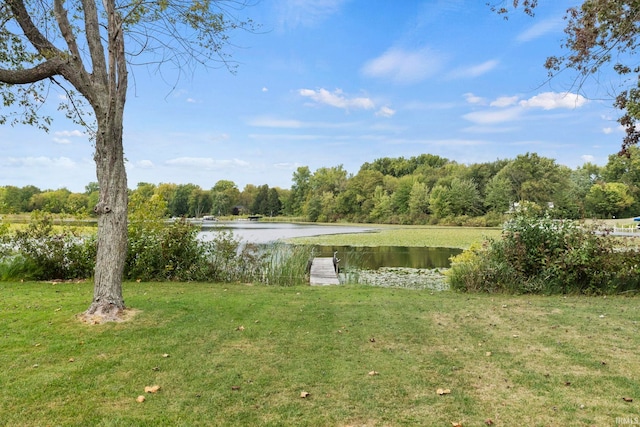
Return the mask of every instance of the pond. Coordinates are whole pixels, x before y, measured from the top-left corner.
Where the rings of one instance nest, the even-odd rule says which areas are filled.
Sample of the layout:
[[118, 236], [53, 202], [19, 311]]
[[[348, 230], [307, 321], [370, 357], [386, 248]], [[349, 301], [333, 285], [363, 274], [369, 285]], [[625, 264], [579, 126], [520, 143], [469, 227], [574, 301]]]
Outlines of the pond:
[[[348, 246], [328, 246], [316, 245], [313, 250], [316, 256], [331, 257], [336, 250], [341, 261], [340, 265], [373, 270], [383, 267], [402, 267], [420, 269], [447, 268], [450, 266], [450, 257], [461, 253], [462, 249], [450, 248], [385, 246], [370, 247]], [[255, 221], [226, 221], [214, 222], [204, 221], [200, 238], [205, 241], [210, 240], [220, 231], [232, 231], [234, 237], [246, 243], [265, 244], [284, 239], [322, 235], [368, 232], [377, 230], [370, 226], [353, 226], [310, 224], [274, 223]]]

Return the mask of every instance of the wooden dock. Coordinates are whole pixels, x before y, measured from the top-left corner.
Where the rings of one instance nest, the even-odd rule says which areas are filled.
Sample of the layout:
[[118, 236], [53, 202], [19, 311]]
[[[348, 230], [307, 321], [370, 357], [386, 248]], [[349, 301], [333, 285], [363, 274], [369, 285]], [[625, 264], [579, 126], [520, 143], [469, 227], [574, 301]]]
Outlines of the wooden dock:
[[340, 283], [334, 265], [334, 258], [328, 257], [317, 257], [312, 260], [310, 271], [310, 285], [339, 285]]

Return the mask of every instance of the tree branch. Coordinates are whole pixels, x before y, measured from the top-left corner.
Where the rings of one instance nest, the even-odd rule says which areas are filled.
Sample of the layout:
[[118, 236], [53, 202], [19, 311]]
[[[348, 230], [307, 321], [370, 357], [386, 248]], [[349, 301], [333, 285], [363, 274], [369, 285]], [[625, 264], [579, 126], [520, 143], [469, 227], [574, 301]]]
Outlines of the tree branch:
[[11, 84], [25, 84], [34, 83], [60, 74], [66, 63], [59, 58], [53, 58], [28, 69], [13, 70], [1, 69], [0, 67], [0, 82]]
[[[99, 30], [100, 27], [97, 8], [94, 0], [82, 0], [84, 14], [86, 37], [92, 62], [92, 72], [96, 82], [102, 85], [106, 88], [108, 84], [107, 75], [107, 69], [104, 48], [102, 45]], [[106, 2], [114, 0], [103, 0]]]
[[53, 45], [38, 29], [34, 24], [25, 6], [24, 1], [18, 0], [8, 0], [7, 3], [8, 3], [15, 18], [29, 41], [33, 45], [40, 55], [46, 58], [50, 58], [53, 56], [63, 57], [62, 52]]
[[67, 12], [64, 7], [64, 0], [54, 0], [54, 11], [55, 15], [58, 25], [70, 51], [73, 56], [79, 59], [80, 58], [80, 54], [75, 36], [74, 36], [71, 25], [68, 19]]

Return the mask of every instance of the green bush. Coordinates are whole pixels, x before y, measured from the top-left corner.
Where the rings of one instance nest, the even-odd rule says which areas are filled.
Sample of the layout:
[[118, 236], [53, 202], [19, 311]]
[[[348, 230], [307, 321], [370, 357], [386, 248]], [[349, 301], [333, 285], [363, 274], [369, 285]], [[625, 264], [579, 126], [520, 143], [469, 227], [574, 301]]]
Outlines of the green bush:
[[13, 235], [8, 237], [9, 245], [19, 256], [4, 258], [6, 271], [22, 272], [23, 276], [39, 280], [89, 278], [93, 273], [96, 250], [95, 238], [91, 236], [82, 236], [74, 228], [63, 226], [54, 229], [52, 215], [33, 212], [31, 221], [25, 229], [17, 230]]
[[146, 226], [140, 223], [130, 223], [129, 230], [129, 248], [125, 268], [125, 278], [130, 279], [147, 281], [158, 280], [190, 280], [195, 266], [199, 263], [203, 251], [199, 248], [196, 237], [197, 229], [184, 221], [178, 221], [163, 227], [158, 228]]
[[561, 294], [571, 293], [580, 294], [605, 294], [640, 289], [640, 275], [637, 268], [640, 263], [640, 254], [635, 248], [623, 247], [610, 236], [599, 234], [572, 221], [553, 220], [547, 216], [541, 217], [525, 213], [519, 213], [504, 225], [502, 239], [493, 241], [487, 240], [482, 247], [474, 247], [453, 258], [448, 275], [451, 288], [462, 291]]

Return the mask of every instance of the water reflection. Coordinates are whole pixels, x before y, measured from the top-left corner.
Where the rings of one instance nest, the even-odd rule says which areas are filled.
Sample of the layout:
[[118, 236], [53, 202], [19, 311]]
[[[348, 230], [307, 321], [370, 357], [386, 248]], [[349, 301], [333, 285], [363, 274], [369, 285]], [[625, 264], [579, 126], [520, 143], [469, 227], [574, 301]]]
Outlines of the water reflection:
[[402, 267], [428, 269], [449, 267], [451, 257], [461, 253], [463, 249], [431, 247], [410, 247], [390, 246], [368, 247], [338, 246], [314, 246], [315, 254], [325, 257], [333, 256], [334, 251], [341, 260], [340, 265], [373, 270], [383, 267]]

